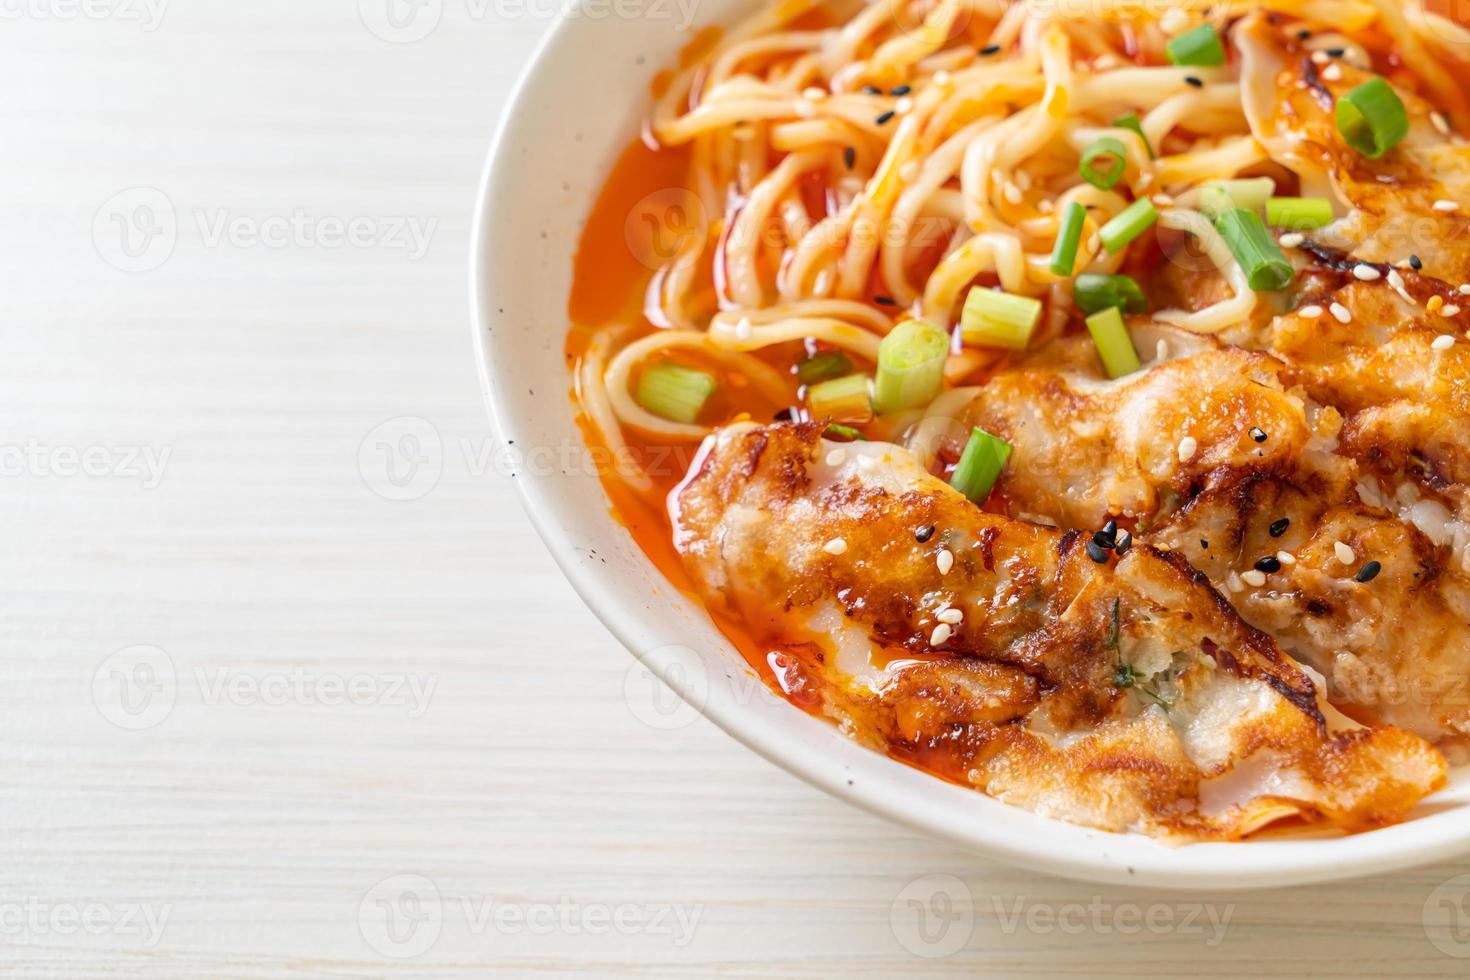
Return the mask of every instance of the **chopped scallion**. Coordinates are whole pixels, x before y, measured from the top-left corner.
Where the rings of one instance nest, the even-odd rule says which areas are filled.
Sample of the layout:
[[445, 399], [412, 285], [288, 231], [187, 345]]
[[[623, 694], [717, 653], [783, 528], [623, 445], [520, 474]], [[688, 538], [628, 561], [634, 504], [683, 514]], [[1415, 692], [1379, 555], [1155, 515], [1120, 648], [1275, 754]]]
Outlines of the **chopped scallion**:
[[652, 365], [643, 371], [635, 395], [636, 402], [647, 411], [669, 420], [689, 424], [696, 421], [708, 399], [717, 388], [717, 380], [710, 373], [670, 363]]
[[1406, 110], [1400, 98], [1390, 85], [1381, 78], [1372, 78], [1337, 100], [1335, 113], [1337, 127], [1346, 142], [1360, 153], [1371, 158], [1379, 158], [1408, 134], [1408, 120]]
[[1138, 370], [1141, 365], [1130, 335], [1118, 307], [1111, 307], [1086, 318], [1086, 326], [1094, 341], [1106, 372], [1110, 378], [1118, 378]]
[[1099, 235], [1103, 245], [1110, 254], [1114, 254], [1140, 235], [1157, 221], [1158, 213], [1149, 198], [1139, 198], [1099, 229]]
[[1074, 302], [1084, 313], [1091, 314], [1110, 308], [1120, 308], [1127, 312], [1139, 313], [1147, 310], [1147, 301], [1139, 284], [1129, 276], [1086, 273], [1075, 278], [1073, 289]]
[[980, 428], [974, 427], [950, 480], [951, 485], [977, 505], [984, 503], [992, 491], [1012, 452], [1010, 444]]
[[1255, 211], [1261, 210], [1274, 191], [1276, 182], [1268, 177], [1244, 179], [1216, 180], [1207, 182], [1201, 189], [1200, 209], [1213, 219], [1232, 207]]
[[1051, 256], [1050, 265], [1051, 271], [1060, 276], [1071, 276], [1074, 267], [1087, 212], [1085, 207], [1074, 200], [1069, 205], [1062, 218]]
[[1265, 203], [1266, 223], [1273, 227], [1302, 231], [1317, 229], [1331, 223], [1334, 219], [1331, 202], [1325, 198], [1272, 197]]
[[943, 372], [950, 345], [949, 334], [930, 323], [920, 320], [909, 320], [897, 325], [880, 343], [872, 407], [876, 413], [886, 415], [926, 405], [938, 395], [943, 385]]
[[872, 378], [865, 374], [856, 374], [816, 384], [808, 388], [807, 397], [809, 412], [813, 418], [842, 423], [864, 423], [870, 421], [873, 416], [871, 401]]
[[[1079, 174], [1091, 185], [1106, 190], [1115, 186], [1122, 177], [1126, 167], [1126, 148], [1120, 140], [1112, 137], [1100, 137], [1089, 144], [1082, 151], [1079, 166]], [[1100, 157], [1102, 161], [1102, 166], [1095, 165]]]
[[974, 287], [968, 295], [962, 313], [961, 321], [962, 337], [966, 343], [1017, 350], [1025, 349], [1042, 311], [1042, 302], [1033, 298], [1009, 294], [984, 287]]
[[802, 360], [796, 366], [798, 379], [803, 384], [810, 385], [849, 374], [853, 367], [851, 360], [842, 351], [831, 350], [820, 352]]
[[1223, 65], [1226, 59], [1225, 52], [1218, 33], [1213, 25], [1206, 23], [1173, 38], [1166, 43], [1166, 53], [1171, 63], [1178, 66], [1201, 67], [1214, 67]]
[[1155, 158], [1155, 154], [1152, 146], [1142, 128], [1140, 118], [1136, 112], [1131, 112], [1115, 118], [1112, 123], [1113, 126], [1129, 130], [1136, 133], [1140, 138], [1150, 158]]
[[1216, 226], [1245, 273], [1250, 288], [1256, 292], [1281, 290], [1294, 279], [1294, 269], [1257, 214], [1241, 209], [1231, 209], [1217, 219]]

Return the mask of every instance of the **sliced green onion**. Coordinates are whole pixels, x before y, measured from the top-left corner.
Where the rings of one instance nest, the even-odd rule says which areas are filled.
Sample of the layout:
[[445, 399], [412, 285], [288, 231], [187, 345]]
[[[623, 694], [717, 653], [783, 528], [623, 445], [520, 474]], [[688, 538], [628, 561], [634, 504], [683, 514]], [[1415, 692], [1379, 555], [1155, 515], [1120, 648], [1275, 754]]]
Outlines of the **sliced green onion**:
[[1115, 254], [1155, 223], [1158, 217], [1158, 213], [1149, 198], [1139, 198], [1099, 229], [1099, 235], [1103, 245], [1110, 254]]
[[1214, 67], [1224, 65], [1226, 58], [1224, 49], [1215, 27], [1211, 24], [1203, 24], [1174, 38], [1166, 43], [1166, 53], [1171, 63], [1178, 66], [1199, 67]]
[[635, 395], [636, 402], [646, 410], [663, 418], [682, 423], [694, 423], [708, 399], [717, 388], [717, 380], [710, 373], [670, 363], [652, 365], [643, 371]]
[[1281, 290], [1294, 279], [1294, 270], [1258, 214], [1241, 209], [1232, 209], [1221, 215], [1215, 225], [1245, 273], [1251, 289], [1258, 292]]
[[1062, 219], [1050, 261], [1050, 268], [1053, 273], [1062, 276], [1071, 276], [1074, 266], [1087, 212], [1084, 206], [1075, 201], [1070, 203]]
[[[1096, 187], [1106, 190], [1115, 186], [1122, 177], [1126, 167], [1126, 148], [1120, 140], [1112, 137], [1099, 137], [1082, 150], [1079, 166], [1079, 172], [1084, 180]], [[1106, 169], [1100, 169], [1092, 164], [1100, 157], [1104, 158]]]
[[871, 420], [873, 416], [871, 401], [871, 377], [865, 374], [857, 374], [816, 384], [807, 389], [808, 407], [812, 418], [847, 423], [863, 423]]
[[1272, 197], [1265, 203], [1266, 223], [1273, 227], [1285, 228], [1302, 231], [1316, 229], [1331, 223], [1334, 219], [1331, 202], [1325, 198]]
[[809, 385], [851, 374], [853, 366], [851, 360], [841, 351], [832, 350], [820, 352], [802, 360], [796, 365], [798, 379], [803, 384]]
[[867, 441], [860, 431], [847, 425], [837, 424], [830, 424], [824, 432], [824, 437], [830, 438], [834, 436], [847, 439], [851, 441]]
[[1360, 153], [1371, 158], [1379, 158], [1408, 134], [1408, 119], [1404, 105], [1394, 90], [1381, 78], [1372, 78], [1337, 100], [1335, 113], [1338, 130], [1348, 144]]
[[1141, 125], [1141, 120], [1136, 112], [1131, 112], [1118, 117], [1111, 122], [1113, 126], [1129, 130], [1137, 134], [1141, 140], [1150, 158], [1155, 158], [1155, 154], [1151, 144]]
[[880, 343], [872, 409], [877, 413], [885, 415], [926, 405], [938, 395], [943, 385], [943, 372], [950, 345], [949, 334], [930, 323], [920, 320], [909, 320], [897, 325]]
[[1086, 318], [1086, 326], [1096, 346], [1106, 372], [1110, 378], [1118, 378], [1138, 370], [1141, 365], [1130, 335], [1117, 307], [1111, 307]]
[[1262, 210], [1274, 191], [1276, 183], [1270, 177], [1248, 179], [1214, 180], [1203, 185], [1200, 197], [1200, 209], [1213, 219], [1232, 207], [1255, 211]]
[[1038, 299], [1014, 295], [983, 287], [976, 287], [970, 290], [963, 308], [961, 320], [962, 338], [966, 343], [1017, 350], [1025, 349], [1042, 311], [1042, 304]]
[[950, 484], [977, 505], [983, 504], [992, 491], [1012, 452], [1012, 446], [1003, 440], [975, 426], [951, 477]]
[[1120, 308], [1127, 312], [1139, 313], [1147, 310], [1147, 301], [1139, 284], [1129, 276], [1086, 273], [1075, 278], [1073, 289], [1074, 302], [1084, 313], [1091, 314], [1110, 308]]

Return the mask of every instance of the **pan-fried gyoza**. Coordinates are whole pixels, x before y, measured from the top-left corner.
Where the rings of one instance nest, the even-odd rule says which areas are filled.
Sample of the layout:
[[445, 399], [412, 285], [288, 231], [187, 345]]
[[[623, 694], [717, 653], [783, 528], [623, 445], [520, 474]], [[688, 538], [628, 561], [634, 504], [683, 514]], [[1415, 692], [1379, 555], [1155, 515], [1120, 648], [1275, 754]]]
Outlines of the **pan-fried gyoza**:
[[618, 511], [659, 566], [697, 595], [769, 684], [865, 744], [1007, 803], [1091, 827], [1175, 840], [1240, 840], [1268, 826], [1314, 823], [1352, 832], [1402, 820], [1470, 746], [1470, 147], [1457, 128], [1470, 122], [1470, 33], [1431, 12], [1385, 0], [1248, 0], [1155, 7], [1117, 0], [1073, 6], [999, 0], [781, 0], [725, 31], [702, 34], [674, 70], [657, 77], [645, 137], [619, 160], [587, 224], [577, 262], [567, 353], [587, 438], [619, 462], [603, 480]]

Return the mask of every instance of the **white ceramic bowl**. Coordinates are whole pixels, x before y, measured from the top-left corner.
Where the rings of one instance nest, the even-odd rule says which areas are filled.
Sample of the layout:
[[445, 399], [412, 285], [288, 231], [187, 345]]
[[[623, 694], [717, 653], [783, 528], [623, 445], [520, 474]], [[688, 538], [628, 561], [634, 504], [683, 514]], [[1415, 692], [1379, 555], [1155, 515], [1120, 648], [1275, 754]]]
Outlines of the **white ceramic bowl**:
[[[551, 552], [581, 597], [634, 655], [728, 733], [768, 759], [835, 796], [988, 857], [1039, 870], [1102, 882], [1210, 888], [1286, 885], [1366, 874], [1443, 859], [1470, 849], [1470, 773], [1461, 770], [1452, 788], [1432, 797], [1404, 824], [1350, 837], [1280, 837], [1239, 843], [1165, 847], [1145, 837], [1094, 832], [1017, 810], [869, 751], [764, 690], [739, 655], [695, 606], [662, 578], [614, 518], [594, 472], [561, 449], [583, 446], [573, 418], [563, 351], [572, 260], [581, 224], [618, 152], [637, 134], [653, 73], [672, 62], [691, 34], [678, 30], [680, 3], [641, 3], [648, 16], [620, 20], [596, 0], [590, 9], [575, 8], [548, 35], [522, 78], [494, 141], [481, 189], [470, 265], [475, 336], [487, 398], [503, 442], [515, 446], [529, 463], [515, 478], [526, 509]], [[734, 22], [757, 0], [709, 0], [697, 6], [700, 24]]]

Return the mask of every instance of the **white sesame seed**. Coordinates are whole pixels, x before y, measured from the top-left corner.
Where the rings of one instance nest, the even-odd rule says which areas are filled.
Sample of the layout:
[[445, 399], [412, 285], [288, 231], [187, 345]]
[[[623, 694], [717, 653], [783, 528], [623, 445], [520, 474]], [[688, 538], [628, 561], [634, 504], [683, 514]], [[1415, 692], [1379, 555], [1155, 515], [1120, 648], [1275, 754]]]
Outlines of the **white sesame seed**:
[[952, 83], [952, 75], [947, 71], [941, 69], [935, 73], [932, 80], [934, 85], [940, 88], [948, 88]]
[[1325, 52], [1319, 51], [1315, 51], [1311, 56], [1311, 61], [1319, 66], [1327, 64], [1329, 59]]
[[836, 556], [844, 554], [847, 550], [848, 546], [845, 540], [841, 538], [835, 538], [830, 540], [823, 546], [823, 550], [828, 554]]
[[1333, 317], [1341, 323], [1346, 324], [1351, 322], [1352, 318], [1351, 312], [1344, 306], [1338, 302], [1334, 302], [1329, 305], [1329, 310]]
[[1390, 269], [1386, 277], [1387, 282], [1399, 295], [1409, 302], [1414, 302], [1413, 297], [1408, 294], [1405, 288], [1405, 282], [1401, 274], [1395, 269]]
[[827, 98], [829, 94], [827, 90], [813, 86], [805, 89], [802, 94], [803, 98], [813, 103], [821, 102]]
[[1322, 307], [1316, 304], [1312, 304], [1303, 307], [1298, 311], [1299, 315], [1308, 319], [1316, 319], [1322, 316], [1324, 311]]
[[1287, 566], [1294, 565], [1297, 561], [1296, 557], [1289, 552], [1281, 549], [1276, 556], [1283, 566]]
[[796, 115], [802, 118], [809, 119], [814, 118], [818, 113], [817, 107], [805, 98], [795, 100], [794, 107]]
[[1447, 350], [1454, 346], [1455, 341], [1453, 335], [1443, 334], [1436, 337], [1431, 343], [1431, 348], [1437, 351], [1442, 351]]
[[895, 105], [895, 110], [898, 114], [903, 115], [912, 111], [914, 107], [914, 101], [910, 98], [906, 96], [899, 99]]
[[1470, 295], [1470, 282], [1465, 284], [1462, 284], [1457, 287], [1457, 291], [1462, 295]]
[[1171, 7], [1165, 11], [1159, 22], [1159, 27], [1167, 34], [1172, 36], [1183, 32], [1189, 25], [1190, 18], [1184, 11], [1176, 7]]
[[1178, 458], [1180, 462], [1186, 462], [1193, 458], [1197, 451], [1198, 447], [1197, 440], [1191, 436], [1187, 436], [1180, 440], [1177, 449]]
[[1171, 196], [1165, 193], [1159, 193], [1152, 196], [1151, 200], [1156, 205], [1162, 207], [1172, 207], [1175, 203], [1175, 199]]
[[936, 565], [941, 575], [947, 575], [953, 567], [955, 559], [953, 553], [947, 549], [940, 549], [936, 556]]
[[1345, 564], [1351, 564], [1355, 559], [1355, 553], [1352, 548], [1341, 541], [1334, 542], [1334, 552], [1337, 560]]
[[1336, 81], [1341, 79], [1342, 73], [1339, 65], [1335, 64], [1331, 64], [1324, 69], [1321, 73], [1321, 77], [1325, 80], [1330, 81]]
[[1095, 58], [1093, 62], [1094, 68], [1098, 70], [1108, 70], [1116, 67], [1118, 63], [1118, 59], [1111, 55], [1106, 53]]
[[1012, 204], [1020, 204], [1023, 198], [1021, 190], [1016, 185], [1011, 183], [1007, 183], [1004, 188], [1004, 196], [1007, 201]]
[[1294, 248], [1301, 245], [1305, 240], [1305, 236], [1300, 233], [1293, 232], [1281, 235], [1279, 239], [1279, 244], [1285, 248]]
[[1432, 205], [1434, 210], [1442, 212], [1452, 212], [1458, 210], [1459, 204], [1453, 200], [1443, 199], [1438, 199]]
[[1430, 119], [1435, 128], [1443, 135], [1448, 135], [1451, 131], [1447, 120], [1439, 111], [1432, 111], [1430, 114]]
[[1051, 199], [1043, 199], [1035, 206], [1039, 214], [1050, 214], [1054, 212], [1055, 205]]
[[1260, 587], [1264, 585], [1266, 581], [1266, 577], [1264, 573], [1257, 569], [1250, 569], [1240, 574], [1240, 579], [1245, 583], [1254, 587]]
[[826, 464], [833, 467], [837, 467], [846, 462], [847, 456], [847, 450], [843, 447], [839, 446], [828, 453], [825, 458]]
[[1448, 317], [1452, 317], [1458, 315], [1461, 311], [1461, 307], [1454, 304], [1445, 304], [1441, 310], [1441, 315]]
[[1237, 593], [1243, 590], [1243, 584], [1239, 575], [1232, 571], [1227, 578], [1226, 582], [1227, 588], [1232, 592]]
[[939, 613], [936, 618], [942, 623], [953, 625], [958, 625], [963, 621], [964, 615], [962, 610], [954, 608], [949, 608]]
[[751, 322], [748, 317], [743, 317], [737, 323], [734, 331], [738, 340], [743, 341], [747, 341], [752, 337], [753, 329]]
[[1170, 351], [1168, 340], [1160, 338], [1156, 343], [1155, 360], [1162, 362], [1168, 359]]
[[1353, 274], [1358, 280], [1365, 281], [1373, 281], [1378, 280], [1381, 276], [1379, 270], [1370, 265], [1364, 264], [1360, 264], [1353, 267]]
[[937, 647], [949, 640], [953, 632], [951, 626], [945, 623], [941, 623], [934, 628], [929, 641], [930, 646]]

